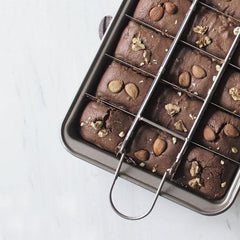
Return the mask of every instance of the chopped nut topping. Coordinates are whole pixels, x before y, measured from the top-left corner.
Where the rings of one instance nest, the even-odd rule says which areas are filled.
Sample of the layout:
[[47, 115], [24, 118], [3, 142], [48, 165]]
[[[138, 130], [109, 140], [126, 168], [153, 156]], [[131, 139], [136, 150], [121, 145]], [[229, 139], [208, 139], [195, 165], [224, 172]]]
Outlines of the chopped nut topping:
[[227, 183], [226, 182], [222, 182], [224, 183], [221, 183], [221, 188], [225, 188]]
[[197, 42], [196, 40], [196, 44], [201, 48], [205, 47], [211, 44], [212, 40], [207, 36], [200, 38]]
[[197, 26], [193, 28], [193, 31], [196, 33], [203, 35], [208, 31], [208, 27], [206, 26]]
[[143, 44], [141, 39], [139, 38], [133, 38], [132, 41], [132, 49], [133, 51], [137, 51], [144, 50], [145, 49], [145, 45]]
[[123, 131], [119, 133], [119, 137], [122, 138], [126, 137], [125, 136], [125, 132]]
[[196, 118], [194, 115], [190, 114], [189, 113], [189, 117], [193, 120], [197, 119]]
[[221, 165], [224, 165], [225, 164], [224, 160], [221, 160], [220, 164], [221, 162]]
[[235, 155], [236, 154], [238, 153], [238, 149], [236, 147], [232, 147], [232, 151]]
[[143, 162], [142, 162], [138, 165], [143, 168], [147, 165]]
[[235, 101], [239, 101], [240, 99], [240, 89], [235, 87], [234, 87], [230, 89], [229, 92], [229, 93], [231, 96]]
[[140, 63], [140, 67], [144, 66], [145, 64], [146, 63], [142, 62]]
[[190, 173], [192, 177], [198, 176], [196, 175], [200, 172], [200, 168], [197, 161], [193, 161], [191, 166]]
[[92, 127], [96, 130], [98, 131], [99, 130], [103, 127], [103, 121], [95, 121], [97, 122], [92, 122], [90, 123], [91, 127]]
[[178, 96], [181, 97], [182, 96], [182, 92], [177, 92]]
[[158, 172], [157, 171], [157, 170], [154, 166], [152, 169], [153, 174], [154, 173]]
[[196, 189], [202, 187], [202, 185], [200, 179], [201, 178], [195, 178], [191, 180], [188, 182], [188, 184], [191, 188]]
[[237, 36], [240, 30], [240, 27], [236, 27], [233, 32], [235, 36]]
[[167, 111], [168, 115], [170, 115], [172, 117], [181, 111], [181, 108], [178, 106], [174, 104], [170, 104], [172, 103], [165, 105], [165, 110]]
[[185, 126], [182, 120], [177, 121], [174, 125], [175, 129], [181, 131], [181, 132], [185, 132], [186, 133], [188, 131]]
[[174, 137], [172, 139], [174, 146], [177, 142], [177, 139], [178, 138]]
[[98, 132], [98, 136], [101, 138], [103, 138], [109, 135], [109, 130], [105, 129], [103, 129]]
[[216, 65], [216, 71], [218, 71], [219, 72], [221, 68], [221, 66], [220, 65]]
[[84, 122], [81, 122], [80, 126], [82, 127], [86, 124]]
[[151, 59], [151, 51], [149, 50], [144, 50], [143, 55], [144, 60], [146, 64], [149, 64]]

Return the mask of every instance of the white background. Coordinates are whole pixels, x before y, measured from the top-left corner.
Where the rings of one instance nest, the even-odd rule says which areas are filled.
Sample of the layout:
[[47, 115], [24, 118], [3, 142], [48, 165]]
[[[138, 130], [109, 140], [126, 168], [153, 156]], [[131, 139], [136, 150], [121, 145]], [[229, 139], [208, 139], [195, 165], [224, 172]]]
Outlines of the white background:
[[[222, 215], [214, 217], [208, 217], [199, 215], [164, 199], [159, 199], [156, 207], [151, 215], [142, 221], [132, 222], [120, 218], [112, 211], [108, 199], [108, 192], [113, 176], [108, 173], [72, 156], [64, 150], [60, 140], [60, 129], [61, 123], [76, 92], [100, 44], [98, 36], [98, 25], [102, 17], [108, 14], [113, 15], [120, 5], [121, 0], [0, 0], [0, 113], [0, 139], [1, 149], [0, 172], [0, 240], [64, 240], [96, 240], [135, 239], [139, 240], [148, 239], [211, 239], [227, 239], [236, 240], [240, 238], [240, 196], [232, 208]], [[121, 209], [133, 214], [143, 212], [153, 198], [153, 194], [145, 190], [140, 189], [128, 182], [120, 181], [116, 195]]]

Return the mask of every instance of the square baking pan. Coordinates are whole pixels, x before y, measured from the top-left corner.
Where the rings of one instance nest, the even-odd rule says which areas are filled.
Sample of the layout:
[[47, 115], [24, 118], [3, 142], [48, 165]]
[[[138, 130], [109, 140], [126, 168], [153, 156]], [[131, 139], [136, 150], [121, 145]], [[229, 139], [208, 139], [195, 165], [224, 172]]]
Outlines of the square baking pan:
[[[124, 28], [130, 20], [132, 20], [148, 27], [150, 26], [131, 17], [139, 0], [124, 0], [112, 21], [102, 41], [102, 43], [91, 66], [76, 95], [62, 124], [61, 134], [63, 144], [68, 151], [75, 156], [112, 173], [116, 173], [116, 169], [118, 169], [117, 173], [115, 177], [119, 175], [123, 178], [144, 188], [153, 192], [157, 192], [160, 183], [162, 183], [161, 190], [161, 196], [202, 214], [207, 215], [215, 215], [221, 213], [230, 207], [236, 198], [240, 188], [240, 171], [239, 166], [231, 185], [229, 189], [223, 198], [219, 200], [213, 201], [208, 200], [185, 189], [178, 186], [172, 182], [139, 168], [137, 168], [123, 161], [119, 167], [119, 157], [116, 157], [115, 155], [103, 150], [81, 138], [78, 129], [79, 121], [82, 111], [91, 98], [91, 100], [100, 101], [109, 106], [124, 111], [117, 107], [94, 97], [94, 90], [99, 81], [99, 76], [102, 76], [106, 68], [111, 61], [117, 61], [123, 64], [127, 64], [111, 56], [112, 55]], [[233, 65], [229, 62], [237, 43], [237, 37], [228, 57], [224, 61], [223, 66]], [[189, 18], [195, 10], [197, 4], [207, 5], [195, 0], [190, 10]], [[158, 76], [155, 76], [156, 84], [161, 77], [161, 68]], [[177, 45], [180, 40], [181, 35], [175, 37]], [[179, 165], [179, 161], [181, 160], [181, 156], [178, 157], [175, 167]], [[207, 107], [210, 103], [211, 97], [205, 102]], [[184, 25], [187, 23], [183, 23], [182, 28], [182, 33], [184, 30]], [[185, 148], [191, 140], [187, 140]], [[221, 80], [221, 71], [218, 77]], [[211, 91], [213, 92], [216, 89], [217, 85]], [[174, 45], [171, 50], [174, 51]], [[156, 124], [156, 127], [162, 128]], [[186, 150], [183, 149], [183, 155]], [[138, 70], [135, 66], [134, 70]], [[131, 115], [136, 118], [136, 115]], [[198, 123], [196, 123], [196, 128]]]

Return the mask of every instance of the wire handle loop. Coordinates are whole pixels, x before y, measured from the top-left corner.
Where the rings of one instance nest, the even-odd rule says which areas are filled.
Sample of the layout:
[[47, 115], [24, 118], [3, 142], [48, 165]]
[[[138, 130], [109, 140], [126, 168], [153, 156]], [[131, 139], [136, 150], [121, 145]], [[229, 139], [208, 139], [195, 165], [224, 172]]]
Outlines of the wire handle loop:
[[134, 217], [128, 216], [120, 212], [115, 205], [113, 201], [113, 193], [114, 187], [119, 176], [119, 173], [123, 162], [125, 158], [125, 154], [122, 154], [122, 155], [115, 173], [114, 179], [110, 190], [109, 196], [111, 205], [114, 211], [121, 217], [128, 220], [139, 220], [144, 218], [149, 215], [152, 211], [160, 194], [165, 181], [170, 172], [170, 169], [167, 169], [162, 178], [158, 188], [155, 194], [155, 196], [152, 204], [150, 208], [145, 214], [138, 216]]

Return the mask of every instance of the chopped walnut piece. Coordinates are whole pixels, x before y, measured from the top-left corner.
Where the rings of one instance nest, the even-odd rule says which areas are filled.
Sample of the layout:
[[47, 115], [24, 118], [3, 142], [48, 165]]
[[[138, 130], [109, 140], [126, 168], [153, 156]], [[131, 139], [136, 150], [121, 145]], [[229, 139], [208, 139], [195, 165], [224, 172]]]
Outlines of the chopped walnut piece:
[[132, 41], [132, 50], [134, 51], [138, 51], [146, 49], [145, 48], [145, 46], [142, 42], [141, 38], [133, 38]]
[[208, 31], [208, 26], [197, 26], [193, 28], [193, 31], [196, 33], [203, 35]]
[[146, 64], [149, 64], [151, 59], [151, 51], [149, 50], [144, 50], [143, 55], [144, 60]]
[[90, 123], [91, 127], [98, 131], [99, 130], [103, 127], [103, 121], [94, 121], [96, 122], [92, 122]]
[[171, 103], [166, 105], [165, 106], [165, 110], [167, 111], [168, 115], [170, 115], [172, 117], [181, 111], [181, 109], [178, 105], [172, 104]]
[[182, 120], [177, 121], [174, 125], [175, 129], [181, 131], [181, 132], [185, 132], [186, 133], [188, 131], [185, 126]]
[[195, 178], [191, 180], [188, 182], [188, 184], [191, 188], [196, 189], [202, 187], [202, 185], [200, 179], [201, 178]]
[[196, 44], [201, 48], [205, 47], [211, 44], [212, 42], [212, 40], [207, 36], [200, 38], [197, 42], [196, 40]]
[[199, 165], [197, 161], [193, 161], [191, 165], [190, 172], [191, 176], [193, 177], [198, 176], [196, 175], [200, 172], [200, 168]]
[[240, 89], [235, 87], [234, 87], [230, 89], [229, 92], [229, 93], [233, 99], [233, 100], [238, 101], [240, 100]]

